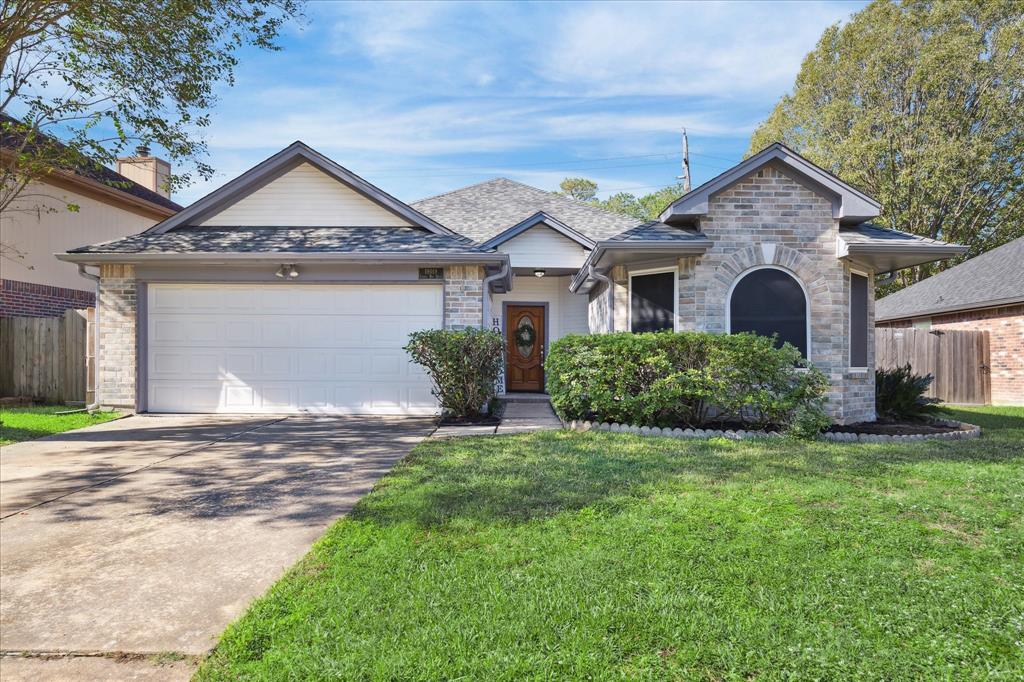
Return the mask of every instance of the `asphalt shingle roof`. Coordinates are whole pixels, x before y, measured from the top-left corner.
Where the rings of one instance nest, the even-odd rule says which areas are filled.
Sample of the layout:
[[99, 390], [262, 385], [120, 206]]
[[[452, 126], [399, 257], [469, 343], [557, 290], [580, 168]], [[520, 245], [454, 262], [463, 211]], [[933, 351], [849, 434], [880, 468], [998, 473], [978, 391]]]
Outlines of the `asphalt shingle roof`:
[[452, 230], [481, 243], [486, 241], [539, 212], [543, 212], [595, 241], [609, 239], [638, 225], [637, 219], [584, 204], [575, 200], [504, 178], [498, 178], [411, 203], [412, 207]]
[[623, 232], [607, 240], [613, 242], [648, 241], [670, 241], [703, 240], [707, 239], [705, 234], [668, 225], [655, 221], [651, 221], [637, 226]]
[[913, 317], [948, 311], [985, 307], [998, 304], [1024, 301], [1024, 236], [876, 301], [876, 319], [880, 321]]
[[869, 223], [864, 223], [855, 227], [845, 227], [841, 228], [839, 235], [843, 240], [850, 244], [877, 244], [881, 243], [890, 244], [927, 245], [945, 246], [946, 242], [941, 241], [900, 231], [890, 229]]
[[[78, 176], [98, 182], [114, 189], [174, 211], [180, 211], [183, 207], [175, 202], [135, 182], [107, 167], [97, 162], [87, 159], [76, 166], [64, 169]], [[16, 149], [25, 138], [17, 133], [6, 130], [0, 142], [0, 146], [11, 149]], [[0, 121], [9, 125], [16, 126], [20, 124], [19, 120], [6, 114], [0, 114]], [[57, 148], [64, 148], [63, 143], [46, 134], [46, 139]]]
[[285, 227], [230, 227], [222, 228], [182, 227], [163, 233], [143, 233], [108, 242], [71, 249], [69, 253], [164, 254], [184, 253], [253, 252], [280, 253], [341, 253], [364, 252], [418, 253], [484, 253], [483, 249], [465, 239], [431, 233], [418, 228], [340, 227], [299, 228]]

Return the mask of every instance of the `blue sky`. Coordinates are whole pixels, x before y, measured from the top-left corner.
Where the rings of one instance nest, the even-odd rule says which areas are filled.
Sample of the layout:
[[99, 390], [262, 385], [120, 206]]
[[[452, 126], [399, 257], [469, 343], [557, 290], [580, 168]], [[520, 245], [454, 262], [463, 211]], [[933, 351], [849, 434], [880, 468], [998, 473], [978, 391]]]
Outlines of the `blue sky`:
[[177, 201], [190, 203], [298, 138], [397, 197], [410, 201], [501, 175], [550, 190], [565, 176], [586, 176], [598, 181], [603, 196], [620, 190], [644, 193], [672, 183], [679, 172], [679, 128], [688, 128], [695, 185], [737, 162], [747, 148], [751, 132], [792, 84], [802, 59], [828, 25], [844, 20], [864, 2], [648, 3], [310, 3], [304, 23], [286, 28], [280, 52], [243, 51], [235, 87], [224, 89], [205, 135], [217, 176], [176, 194]]

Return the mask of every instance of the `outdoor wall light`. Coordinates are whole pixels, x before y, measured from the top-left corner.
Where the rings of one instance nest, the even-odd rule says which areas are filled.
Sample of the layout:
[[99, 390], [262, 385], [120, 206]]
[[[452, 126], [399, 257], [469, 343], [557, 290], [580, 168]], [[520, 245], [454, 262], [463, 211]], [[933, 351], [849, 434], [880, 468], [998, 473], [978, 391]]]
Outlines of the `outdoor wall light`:
[[275, 277], [284, 279], [286, 277], [292, 279], [298, 278], [300, 273], [294, 264], [281, 264], [275, 273]]
[[536, 269], [533, 273], [535, 277], [541, 278], [545, 276], [546, 272], [546, 270], [542, 269]]

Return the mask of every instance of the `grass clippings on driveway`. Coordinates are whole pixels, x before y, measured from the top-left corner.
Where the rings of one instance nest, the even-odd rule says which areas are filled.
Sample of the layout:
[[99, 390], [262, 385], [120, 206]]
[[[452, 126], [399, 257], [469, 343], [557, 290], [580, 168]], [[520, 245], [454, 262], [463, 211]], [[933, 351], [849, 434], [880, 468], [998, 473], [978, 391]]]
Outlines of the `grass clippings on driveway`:
[[117, 412], [100, 412], [93, 414], [83, 412], [61, 415], [55, 413], [73, 409], [66, 406], [38, 406], [19, 408], [5, 408], [0, 411], [0, 446], [31, 440], [105, 422], [120, 416]]
[[985, 428], [982, 440], [927, 441], [904, 445], [662, 439], [615, 433], [556, 432], [424, 442], [315, 545], [314, 549], [235, 624], [197, 674], [198, 680], [279, 679], [522, 679], [1022, 679], [1024, 651], [1024, 409], [988, 408], [953, 415]]

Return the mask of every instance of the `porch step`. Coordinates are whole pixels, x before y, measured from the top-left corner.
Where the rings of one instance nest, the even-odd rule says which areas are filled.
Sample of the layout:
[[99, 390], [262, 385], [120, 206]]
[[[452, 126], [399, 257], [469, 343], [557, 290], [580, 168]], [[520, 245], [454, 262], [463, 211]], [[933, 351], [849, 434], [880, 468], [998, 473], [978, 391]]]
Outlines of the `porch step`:
[[550, 403], [550, 396], [545, 393], [504, 393], [497, 396], [501, 401], [508, 403]]

